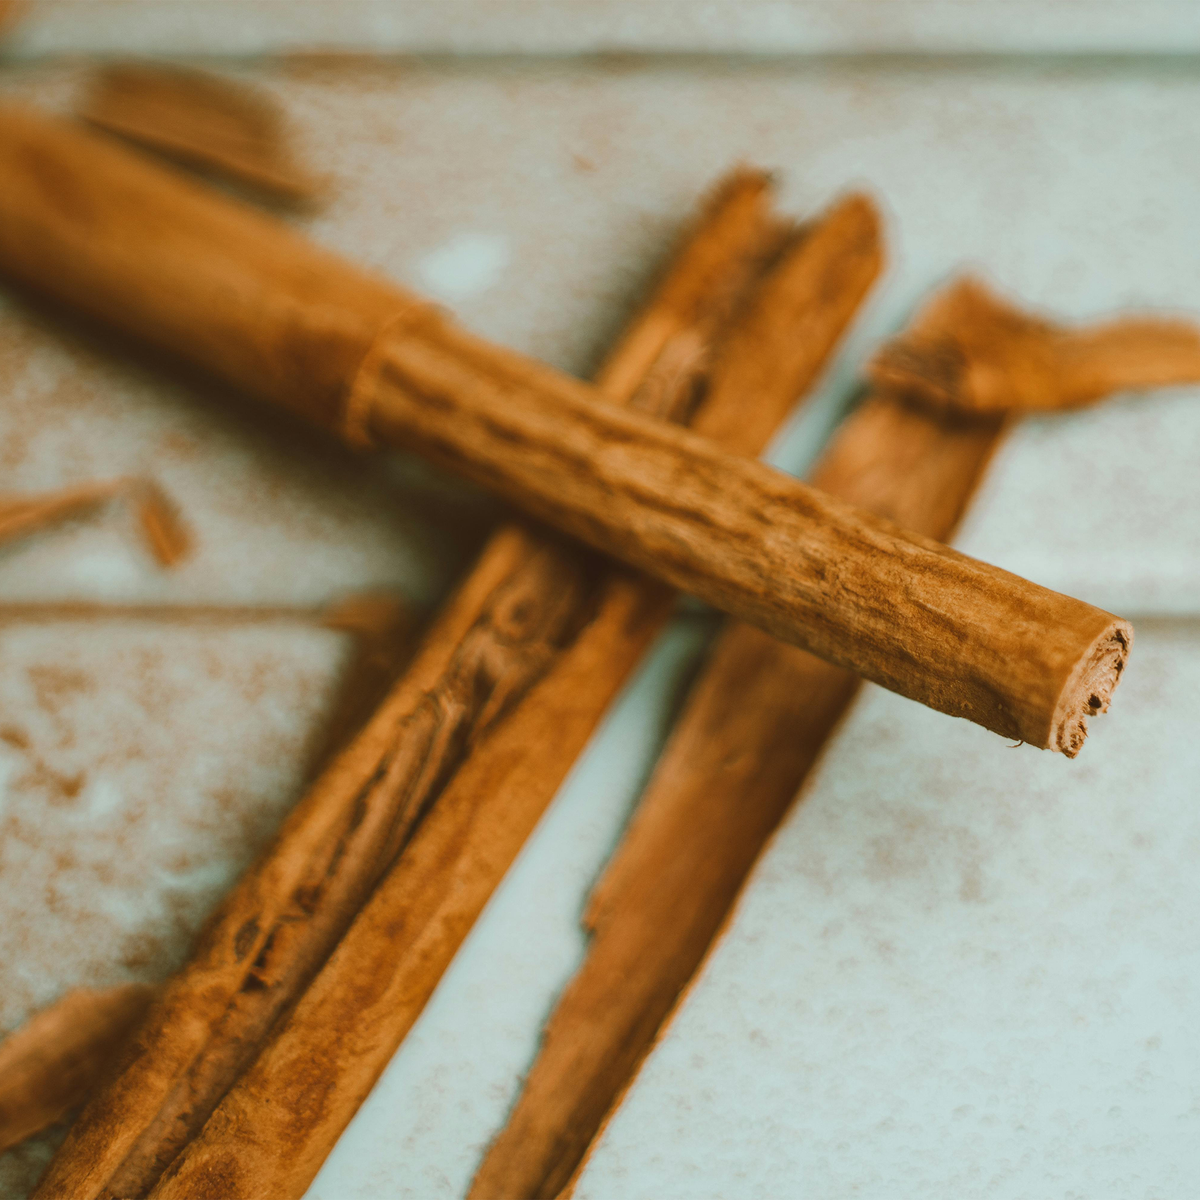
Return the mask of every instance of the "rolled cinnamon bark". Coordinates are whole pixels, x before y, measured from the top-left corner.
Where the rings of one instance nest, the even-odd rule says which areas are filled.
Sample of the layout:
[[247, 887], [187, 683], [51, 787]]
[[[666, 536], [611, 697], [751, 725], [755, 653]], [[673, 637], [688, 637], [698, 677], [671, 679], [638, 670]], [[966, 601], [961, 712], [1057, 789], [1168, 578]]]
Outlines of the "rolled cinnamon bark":
[[1113, 615], [968, 558], [828, 496], [760, 463], [728, 456], [700, 437], [638, 414], [594, 403], [595, 390], [532, 361], [469, 336], [413, 296], [347, 266], [260, 214], [216, 195], [80, 130], [27, 111], [6, 109], [0, 117], [0, 269], [28, 286], [216, 372], [236, 384], [344, 432], [411, 448], [506, 497], [532, 515], [823, 658], [940, 711], [967, 718], [1003, 735], [1073, 755], [1083, 746], [1087, 717], [1104, 709], [1126, 659], [1133, 631]]

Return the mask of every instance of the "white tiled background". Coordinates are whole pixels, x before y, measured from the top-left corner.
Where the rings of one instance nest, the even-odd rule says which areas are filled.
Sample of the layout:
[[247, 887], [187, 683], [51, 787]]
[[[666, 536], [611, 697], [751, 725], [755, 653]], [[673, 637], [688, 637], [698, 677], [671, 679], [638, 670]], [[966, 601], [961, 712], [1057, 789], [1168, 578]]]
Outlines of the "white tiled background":
[[[582, 1177], [580, 1197], [1184, 1197], [1199, 1178], [1200, 837], [1195, 728], [1200, 698], [1200, 391], [1180, 389], [1119, 398], [1092, 412], [1026, 423], [998, 458], [958, 542], [964, 549], [1134, 618], [1138, 638], [1127, 680], [1076, 762], [1040, 755], [868, 687], [754, 878], [733, 926]], [[335, 203], [307, 224], [314, 237], [450, 303], [470, 327], [582, 374], [596, 362], [702, 188], [739, 158], [780, 170], [785, 208], [809, 212], [849, 185], [870, 188], [886, 209], [892, 268], [832, 373], [772, 457], [801, 471], [854, 391], [857, 364], [939, 280], [968, 264], [1027, 301], [1076, 318], [1133, 305], [1199, 314], [1200, 10], [1191, 4], [745, 3], [185, 3], [52, 0], [34, 5], [0, 72], [0, 94], [66, 106], [92, 51], [191, 54], [271, 87], [292, 115], [306, 157], [339, 180]], [[0, 1029], [75, 983], [158, 977], [183, 953], [190, 931], [297, 791], [304, 741], [317, 727], [343, 646], [332, 634], [288, 624], [191, 632], [155, 625], [6, 625], [0, 632], [0, 727], [18, 727], [28, 745], [0, 742]], [[134, 362], [13, 302], [0, 302], [0, 491], [151, 470], [184, 505], [201, 543], [195, 562], [166, 577], [143, 556], [119, 512], [0, 551], [0, 598], [312, 605], [362, 586], [395, 586], [431, 604], [466, 560], [480, 509], [407, 463], [372, 467], [219, 402], [212, 389]], [[610, 716], [372, 1097], [313, 1186], [313, 1198], [458, 1196], [508, 1108], [554, 996], [583, 954], [576, 918], [664, 735], [666, 715], [712, 624], [682, 616]], [[49, 1138], [0, 1160], [0, 1195], [20, 1196], [50, 1147]], [[284, 55], [320, 47], [459, 55], [379, 60]]]

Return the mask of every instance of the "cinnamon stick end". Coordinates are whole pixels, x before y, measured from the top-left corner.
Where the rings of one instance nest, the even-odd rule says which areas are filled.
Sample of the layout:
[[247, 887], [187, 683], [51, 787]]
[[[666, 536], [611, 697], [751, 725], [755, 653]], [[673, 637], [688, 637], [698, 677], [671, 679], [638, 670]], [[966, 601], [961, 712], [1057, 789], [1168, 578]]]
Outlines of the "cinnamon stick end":
[[1078, 755], [1086, 738], [1088, 718], [1107, 711], [1114, 690], [1119, 682], [1127, 661], [1133, 638], [1133, 628], [1127, 621], [1114, 618], [1081, 658], [1060, 694], [1051, 723], [1049, 748], [1073, 758]]

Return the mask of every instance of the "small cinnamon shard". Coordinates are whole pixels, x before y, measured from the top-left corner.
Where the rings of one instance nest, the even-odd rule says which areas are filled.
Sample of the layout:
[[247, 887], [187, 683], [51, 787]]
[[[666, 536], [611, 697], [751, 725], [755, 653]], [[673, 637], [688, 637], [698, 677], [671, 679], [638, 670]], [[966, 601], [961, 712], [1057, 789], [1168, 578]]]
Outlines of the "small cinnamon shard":
[[155, 990], [147, 984], [130, 984], [100, 990], [82, 989], [69, 992], [56, 1003], [34, 1015], [27, 1023], [0, 1043], [0, 1152], [45, 1129], [82, 1101], [96, 1088], [120, 1043], [144, 1013]]
[[123, 480], [73, 486], [49, 493], [30, 495], [12, 494], [0, 495], [0, 542], [21, 537], [53, 525], [62, 520], [82, 514], [106, 502], [123, 491]]
[[176, 505], [156, 483], [148, 479], [129, 478], [72, 486], [50, 493], [0, 495], [0, 542], [40, 531], [68, 518], [79, 516], [115, 498], [125, 495], [131, 497], [136, 507], [140, 527], [153, 554], [163, 567], [172, 567], [191, 551], [191, 538]]
[[872, 381], [936, 412], [992, 413], [1044, 411], [1082, 407], [1121, 390], [1200, 382], [1200, 328], [1183, 320], [1132, 317], [1076, 330], [1027, 313], [999, 298], [979, 280], [965, 276], [938, 294], [907, 331], [883, 347], [869, 366]]
[[192, 547], [192, 539], [177, 506], [153, 480], [137, 480], [132, 486], [141, 527], [151, 550], [162, 566], [171, 568], [188, 555]]
[[291, 203], [310, 203], [319, 197], [322, 185], [296, 162], [287, 138], [283, 115], [270, 97], [258, 89], [204, 72], [159, 64], [123, 63], [99, 71], [78, 112], [87, 122], [183, 162], [235, 180]]

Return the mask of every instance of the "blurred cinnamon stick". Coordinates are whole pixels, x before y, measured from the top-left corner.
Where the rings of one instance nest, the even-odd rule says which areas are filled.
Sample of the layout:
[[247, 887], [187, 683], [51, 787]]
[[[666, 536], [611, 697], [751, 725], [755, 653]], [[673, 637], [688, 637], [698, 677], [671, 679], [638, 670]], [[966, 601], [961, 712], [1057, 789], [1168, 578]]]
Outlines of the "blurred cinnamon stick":
[[[296, 809], [270, 851], [231, 894], [131, 1048], [121, 1078], [85, 1111], [42, 1186], [44, 1195], [142, 1194], [219, 1099], [286, 1003], [298, 993], [378, 877], [424, 818], [444, 809], [443, 789], [465, 760], [484, 760], [495, 799], [475, 826], [491, 851], [483, 863], [467, 852], [444, 863], [451, 872], [474, 872], [468, 898], [489, 894], [621, 683], [670, 611], [671, 595], [660, 586], [619, 574], [598, 583], [598, 566], [572, 547], [514, 527], [495, 535], [469, 579], [435, 623], [414, 663], [367, 728]], [[610, 397], [685, 413], [708, 363], [707, 347], [787, 232], [770, 213], [767, 183], [761, 175], [741, 172], [716, 193], [651, 301], [599, 375]], [[802, 284], [827, 298], [806, 350], [795, 358], [790, 388], [762, 394], [778, 419], [819, 367], [879, 268], [876, 217], [863, 200], [843, 203], [782, 259], [770, 278], [805, 262]], [[437, 964], [414, 963], [429, 991], [457, 947], [454, 940]], [[518, 801], [510, 778], [515, 767], [523, 771]], [[540, 731], [529, 738], [529, 713]]]
[[299, 165], [290, 146], [282, 114], [267, 94], [256, 88], [199, 70], [149, 63], [115, 63], [99, 69], [77, 111], [88, 123], [185, 163], [244, 184], [271, 197], [293, 203], [311, 204], [322, 191], [319, 182]]
[[509, 499], [529, 514], [781, 638], [923, 703], [1031, 744], [1075, 755], [1083, 744], [1088, 716], [1104, 709], [1128, 653], [1132, 630], [1111, 615], [967, 558], [829, 497], [763, 464], [716, 450], [707, 440], [630, 410], [595, 403], [596, 391], [532, 361], [468, 336], [417, 298], [345, 266], [269, 220], [68, 125], [9, 107], [0, 114], [0, 269], [27, 285], [350, 436], [408, 447]]
[[154, 990], [148, 985], [130, 984], [100, 990], [80, 989], [69, 992], [56, 1003], [38, 1013], [0, 1043], [0, 1153], [46, 1128], [88, 1097], [110, 1063], [123, 1040], [147, 1008]]
[[[253, 1104], [267, 1103], [268, 1092], [295, 1096], [297, 1117], [286, 1129], [270, 1129], [273, 1114], [249, 1143], [216, 1137], [226, 1118], [222, 1104], [206, 1128], [199, 1158], [176, 1160], [155, 1191], [164, 1195], [223, 1189], [233, 1194], [300, 1195], [425, 1003], [474, 921], [540, 816], [619, 685], [666, 618], [672, 598], [659, 585], [617, 570], [600, 581], [591, 616], [512, 712], [469, 752], [321, 976], [332, 991], [339, 1018], [367, 1037], [364, 1046], [328, 1038], [297, 1012], [279, 1035], [287, 1044], [305, 1043], [314, 1060], [302, 1078], [248, 1084]], [[735, 443], [750, 449], [749, 439], [763, 440], [814, 377], [879, 269], [878, 221], [867, 202], [851, 197], [796, 240], [766, 275], [714, 353], [708, 398], [701, 402], [697, 426], [727, 419], [729, 404], [743, 408], [742, 392], [728, 381], [755, 359], [747, 350], [747, 331], [759, 326], [766, 296], [773, 314], [782, 304], [812, 335], [802, 343], [789, 339], [784, 368], [758, 396], [774, 419], [747, 422]], [[729, 304], [712, 305], [723, 275], [745, 276], [745, 262], [778, 240], [761, 177], [739, 175], [719, 193], [654, 300], [600, 375], [610, 385], [634, 386], [628, 363], [637, 361], [653, 395], [663, 395], [654, 362], [676, 364], [684, 356], [678, 347], [714, 344], [713, 316], [724, 319]], [[783, 346], [764, 334], [757, 347], [771, 356]]]
[[[717, 640], [641, 800], [634, 819], [591, 898], [584, 923], [592, 935], [586, 959], [555, 1007], [522, 1092], [474, 1179], [469, 1200], [521, 1200], [568, 1195], [597, 1139], [676, 1010], [719, 933], [758, 855], [788, 810], [822, 748], [859, 688], [858, 679], [797, 649], [782, 646], [753, 627], [731, 623]], [[880, 385], [872, 396], [842, 424], [814, 471], [813, 484], [933, 537], [950, 538], [1013, 414], [956, 412], [950, 405], [935, 413]], [[922, 309], [906, 332], [883, 348], [876, 362], [888, 362], [901, 346], [913, 377], [935, 377], [942, 345], [963, 344], [979, 329], [980, 306], [990, 302], [978, 285], [966, 280], [947, 287]], [[982, 341], [992, 362], [1006, 377], [1020, 370], [1021, 360], [1007, 343]], [[1159, 376], [1154, 365], [1107, 388], [1152, 386]], [[1034, 395], [1017, 391], [1013, 403], [1040, 408]], [[1029, 320], [1010, 306], [1005, 313]]]

